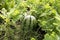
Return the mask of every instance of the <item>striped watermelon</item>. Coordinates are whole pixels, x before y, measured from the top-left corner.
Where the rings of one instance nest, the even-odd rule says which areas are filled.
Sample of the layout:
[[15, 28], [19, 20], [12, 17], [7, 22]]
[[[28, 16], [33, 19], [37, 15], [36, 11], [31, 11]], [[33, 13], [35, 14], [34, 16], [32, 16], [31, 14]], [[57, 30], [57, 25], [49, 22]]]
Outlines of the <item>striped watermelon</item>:
[[36, 24], [36, 18], [34, 16], [30, 15], [26, 15], [23, 20], [23, 26], [25, 30], [32, 30], [33, 28]]

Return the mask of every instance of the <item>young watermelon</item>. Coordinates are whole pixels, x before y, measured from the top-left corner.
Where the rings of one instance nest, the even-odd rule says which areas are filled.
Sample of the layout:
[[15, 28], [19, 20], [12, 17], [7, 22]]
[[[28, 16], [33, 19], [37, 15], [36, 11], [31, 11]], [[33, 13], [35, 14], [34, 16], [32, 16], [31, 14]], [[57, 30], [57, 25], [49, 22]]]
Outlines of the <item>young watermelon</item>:
[[35, 28], [36, 25], [36, 18], [34, 16], [30, 15], [26, 15], [23, 20], [23, 26], [25, 30], [32, 30], [34, 26]]

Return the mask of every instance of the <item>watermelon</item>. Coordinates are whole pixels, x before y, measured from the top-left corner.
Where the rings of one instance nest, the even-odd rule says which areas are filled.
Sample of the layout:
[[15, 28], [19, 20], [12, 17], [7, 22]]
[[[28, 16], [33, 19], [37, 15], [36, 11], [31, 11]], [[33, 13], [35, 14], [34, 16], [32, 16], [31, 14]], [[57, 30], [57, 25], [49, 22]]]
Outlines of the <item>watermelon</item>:
[[24, 29], [27, 30], [32, 30], [33, 28], [34, 26], [35, 28], [36, 22], [36, 18], [34, 16], [30, 15], [26, 15], [23, 20], [23, 24], [22, 24]]

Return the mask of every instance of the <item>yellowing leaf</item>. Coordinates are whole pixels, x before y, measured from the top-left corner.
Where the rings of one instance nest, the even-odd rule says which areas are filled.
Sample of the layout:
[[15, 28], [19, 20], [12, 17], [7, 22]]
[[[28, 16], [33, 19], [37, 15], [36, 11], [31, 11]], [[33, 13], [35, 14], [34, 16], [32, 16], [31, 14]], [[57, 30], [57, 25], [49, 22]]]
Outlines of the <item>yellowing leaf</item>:
[[18, 15], [19, 14], [19, 10], [15, 10], [13, 14], [14, 15]]
[[60, 17], [56, 16], [55, 17], [56, 19], [60, 21]]
[[23, 0], [20, 4], [20, 6], [25, 7], [27, 6], [26, 2], [24, 1]]
[[49, 4], [47, 3], [47, 4], [43, 6], [46, 8], [50, 8]]
[[50, 3], [54, 3], [56, 1], [54, 0], [50, 0]]
[[35, 38], [31, 38], [31, 40], [35, 40]]
[[6, 17], [0, 14], [0, 18], [1, 17], [4, 19]]
[[10, 22], [10, 20], [11, 19], [7, 18], [5, 19], [6, 23]]
[[47, 22], [46, 21], [42, 21], [42, 25], [46, 25]]
[[55, 9], [52, 9], [52, 13], [57, 13]]

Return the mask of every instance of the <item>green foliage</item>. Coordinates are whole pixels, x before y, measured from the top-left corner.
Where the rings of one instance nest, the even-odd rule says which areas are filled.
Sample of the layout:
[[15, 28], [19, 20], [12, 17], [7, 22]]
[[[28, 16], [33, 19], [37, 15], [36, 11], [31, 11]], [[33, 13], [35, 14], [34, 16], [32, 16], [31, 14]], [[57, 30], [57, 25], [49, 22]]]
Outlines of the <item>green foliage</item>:
[[[60, 38], [60, 0], [0, 0], [0, 40], [40, 40], [41, 39], [41, 40], [60, 40], [59, 38]], [[41, 34], [44, 38], [41, 37]], [[42, 33], [42, 31], [45, 31]], [[46, 34], [44, 32], [46, 32]], [[45, 34], [43, 35], [43, 33]], [[40, 28], [42, 28], [40, 29]], [[29, 16], [30, 15], [30, 16]], [[29, 16], [29, 17], [28, 16]], [[32, 29], [31, 29], [32, 28]], [[44, 35], [45, 35], [45, 36]], [[40, 37], [39, 37], [40, 36]]]
[[53, 32], [50, 34], [46, 33], [48, 34], [46, 34], [44, 39], [42, 40], [60, 40], [60, 37], [58, 35]]

